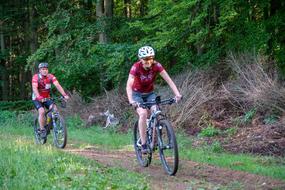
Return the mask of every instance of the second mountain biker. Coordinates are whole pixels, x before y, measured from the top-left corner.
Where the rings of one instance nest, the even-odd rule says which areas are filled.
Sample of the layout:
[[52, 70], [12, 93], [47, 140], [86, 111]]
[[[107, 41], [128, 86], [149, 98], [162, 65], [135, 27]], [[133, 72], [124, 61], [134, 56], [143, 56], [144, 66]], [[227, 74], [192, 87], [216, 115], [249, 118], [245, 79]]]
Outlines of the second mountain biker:
[[44, 138], [46, 135], [46, 131], [44, 127], [45, 121], [45, 112], [44, 107], [48, 109], [50, 108], [53, 103], [52, 100], [49, 99], [50, 97], [51, 84], [54, 84], [57, 89], [67, 101], [69, 97], [65, 92], [53, 74], [49, 74], [48, 69], [48, 63], [43, 62], [38, 65], [39, 73], [35, 74], [32, 79], [32, 87], [33, 93], [32, 97], [33, 103], [38, 112], [39, 112], [38, 117], [39, 124], [42, 135]]

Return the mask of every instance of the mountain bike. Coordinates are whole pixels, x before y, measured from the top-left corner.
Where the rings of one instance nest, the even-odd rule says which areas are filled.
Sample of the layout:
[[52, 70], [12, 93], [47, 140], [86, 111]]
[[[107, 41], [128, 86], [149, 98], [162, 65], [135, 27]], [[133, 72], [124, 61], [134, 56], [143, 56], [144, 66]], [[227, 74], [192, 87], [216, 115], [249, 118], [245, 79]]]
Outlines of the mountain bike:
[[139, 106], [146, 109], [150, 109], [153, 106], [155, 106], [147, 120], [147, 127], [146, 132], [147, 134], [146, 143], [148, 151], [147, 154], [142, 154], [141, 149], [141, 142], [138, 125], [138, 120], [135, 124], [133, 134], [134, 145], [136, 156], [138, 161], [141, 166], [146, 167], [150, 165], [152, 159], [152, 155], [155, 150], [158, 149], [161, 161], [164, 169], [168, 175], [175, 175], [178, 169], [179, 159], [178, 148], [174, 131], [172, 127], [165, 114], [163, 114], [160, 108], [161, 105], [170, 105], [176, 102], [176, 98], [172, 98], [163, 100], [160, 99], [160, 96], [157, 96], [155, 101], [150, 102], [146, 102], [139, 104]]
[[61, 103], [60, 106], [64, 108], [66, 103], [63, 97], [58, 97], [60, 98], [52, 98], [53, 103], [51, 108], [46, 111], [45, 113], [45, 117], [46, 125], [45, 123], [46, 135], [44, 136], [43, 137], [40, 131], [40, 128], [38, 120], [38, 113], [34, 120], [34, 126], [33, 124], [34, 129], [34, 133], [35, 139], [36, 144], [45, 144], [47, 141], [47, 137], [50, 133], [52, 130], [53, 138], [53, 142], [55, 146], [59, 148], [63, 148], [66, 146], [67, 140], [67, 128], [66, 128], [64, 120], [60, 114], [58, 110], [54, 109], [55, 105], [59, 102]]

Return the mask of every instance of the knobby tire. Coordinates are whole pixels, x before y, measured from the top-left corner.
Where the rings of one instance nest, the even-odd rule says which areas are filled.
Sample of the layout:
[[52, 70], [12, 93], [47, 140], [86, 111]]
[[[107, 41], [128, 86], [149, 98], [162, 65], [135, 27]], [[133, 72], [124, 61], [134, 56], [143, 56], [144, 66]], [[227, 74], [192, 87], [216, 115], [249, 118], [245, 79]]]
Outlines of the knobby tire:
[[141, 146], [138, 145], [138, 143], [141, 144], [140, 139], [139, 141], [140, 137], [139, 132], [138, 121], [137, 121], [134, 126], [133, 131], [134, 129], [133, 133], [133, 137], [134, 147], [136, 155], [138, 161], [141, 166], [146, 167], [150, 165], [152, 157], [152, 154], [150, 150], [150, 152], [146, 154], [142, 154], [141, 150]]
[[64, 119], [59, 115], [54, 118], [56, 124], [53, 127], [53, 135], [54, 145], [59, 148], [65, 148], [65, 147], [67, 143], [67, 130]]
[[34, 130], [35, 143], [38, 144], [45, 144], [47, 141], [47, 137], [44, 138], [40, 136], [42, 135], [37, 131], [41, 128], [40, 127], [38, 122], [38, 118], [36, 118], [35, 117], [34, 122], [33, 126]]
[[158, 122], [157, 135], [158, 133], [158, 146], [160, 158], [163, 165], [164, 169], [168, 175], [175, 175], [178, 169], [179, 160], [177, 143], [174, 131], [171, 125], [167, 120], [163, 119]]

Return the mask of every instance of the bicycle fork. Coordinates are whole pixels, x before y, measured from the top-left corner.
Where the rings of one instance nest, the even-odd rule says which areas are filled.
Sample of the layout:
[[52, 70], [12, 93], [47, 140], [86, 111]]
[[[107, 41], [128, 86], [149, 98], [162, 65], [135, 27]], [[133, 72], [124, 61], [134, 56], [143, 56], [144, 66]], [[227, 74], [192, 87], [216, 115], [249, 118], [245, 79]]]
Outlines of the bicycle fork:
[[[157, 126], [158, 128], [158, 132], [157, 136], [158, 142], [159, 147], [163, 150], [167, 149], [171, 149], [173, 148], [172, 144], [171, 139], [169, 136], [168, 132], [166, 130], [166, 134], [162, 134], [163, 126], [159, 125]], [[169, 142], [164, 142], [163, 137], [163, 135], [167, 135], [168, 136], [167, 140], [168, 138]]]

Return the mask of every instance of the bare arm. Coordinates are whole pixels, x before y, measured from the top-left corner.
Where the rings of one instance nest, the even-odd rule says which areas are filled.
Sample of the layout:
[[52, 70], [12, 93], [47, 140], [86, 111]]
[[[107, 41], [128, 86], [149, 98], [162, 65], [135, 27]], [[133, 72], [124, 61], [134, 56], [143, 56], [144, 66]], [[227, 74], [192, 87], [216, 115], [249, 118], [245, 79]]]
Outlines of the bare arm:
[[62, 97], [63, 95], [65, 99], [69, 99], [69, 97], [65, 92], [62, 87], [59, 83], [60, 82], [56, 81], [53, 83], [57, 89], [62, 95]]
[[168, 74], [164, 69], [162, 72], [160, 72], [161, 77], [165, 80], [172, 90], [175, 95], [176, 99], [179, 101], [181, 98], [182, 97], [174, 82], [172, 80]]
[[32, 89], [35, 96], [35, 97], [39, 97], [40, 95], [39, 96], [38, 85], [36, 83], [32, 83]]
[[132, 97], [132, 88], [134, 81], [134, 76], [130, 74], [129, 75], [127, 82], [126, 89], [126, 90], [129, 102], [130, 103], [132, 104], [134, 101]]

